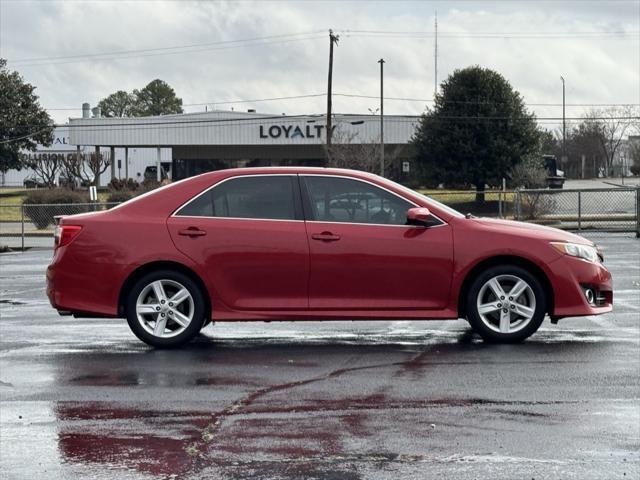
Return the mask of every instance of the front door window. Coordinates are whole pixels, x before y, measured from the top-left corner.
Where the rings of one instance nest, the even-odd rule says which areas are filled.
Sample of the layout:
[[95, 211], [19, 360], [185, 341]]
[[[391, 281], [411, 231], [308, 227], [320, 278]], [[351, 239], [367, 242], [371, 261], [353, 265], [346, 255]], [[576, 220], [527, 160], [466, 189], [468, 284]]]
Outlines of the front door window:
[[392, 225], [406, 225], [406, 211], [415, 205], [385, 190], [361, 181], [338, 177], [320, 176], [306, 176], [305, 180], [309, 194], [311, 215], [315, 221]]

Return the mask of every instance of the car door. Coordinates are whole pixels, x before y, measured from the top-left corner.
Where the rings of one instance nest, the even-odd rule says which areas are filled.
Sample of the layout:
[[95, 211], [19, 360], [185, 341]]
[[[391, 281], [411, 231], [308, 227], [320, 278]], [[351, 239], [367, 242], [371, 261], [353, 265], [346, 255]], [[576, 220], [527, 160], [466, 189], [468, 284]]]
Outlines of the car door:
[[168, 228], [176, 247], [206, 270], [207, 280], [213, 290], [228, 307], [239, 310], [308, 309], [308, 285], [309, 249], [303, 220], [297, 175], [243, 175], [224, 180], [187, 203], [168, 219]]
[[363, 180], [329, 175], [301, 175], [310, 251], [309, 300], [311, 309], [341, 310], [346, 309], [370, 310], [433, 309], [443, 308], [448, 301], [453, 265], [452, 229], [445, 222], [435, 219], [433, 226], [427, 227], [406, 225], [406, 211], [416, 205], [390, 191]]

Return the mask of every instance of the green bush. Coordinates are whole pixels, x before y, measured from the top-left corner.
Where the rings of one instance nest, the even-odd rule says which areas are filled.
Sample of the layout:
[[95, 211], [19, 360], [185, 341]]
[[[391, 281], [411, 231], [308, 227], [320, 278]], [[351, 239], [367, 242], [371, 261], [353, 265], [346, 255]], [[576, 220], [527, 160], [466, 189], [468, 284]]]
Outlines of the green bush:
[[48, 226], [54, 223], [54, 217], [60, 215], [72, 215], [89, 211], [88, 205], [76, 205], [90, 202], [87, 194], [62, 188], [55, 189], [43, 189], [33, 190], [28, 193], [23, 203], [25, 215], [31, 220], [38, 229], [44, 229]]

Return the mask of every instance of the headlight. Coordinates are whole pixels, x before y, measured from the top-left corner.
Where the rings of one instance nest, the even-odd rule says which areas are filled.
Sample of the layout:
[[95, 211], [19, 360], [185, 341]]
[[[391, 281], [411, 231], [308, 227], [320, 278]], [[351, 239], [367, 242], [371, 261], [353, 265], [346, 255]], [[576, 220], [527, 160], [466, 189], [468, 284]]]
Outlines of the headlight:
[[598, 262], [599, 258], [597, 249], [595, 247], [587, 245], [570, 243], [560, 242], [551, 242], [551, 245], [559, 251], [564, 254], [584, 259], [588, 261], [594, 262]]

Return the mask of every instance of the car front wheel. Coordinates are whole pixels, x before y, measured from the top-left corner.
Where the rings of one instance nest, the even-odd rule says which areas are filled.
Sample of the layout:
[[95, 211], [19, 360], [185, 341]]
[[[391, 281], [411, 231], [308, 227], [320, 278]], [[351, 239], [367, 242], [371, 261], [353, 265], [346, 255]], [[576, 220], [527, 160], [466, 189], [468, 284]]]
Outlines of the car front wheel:
[[168, 348], [180, 346], [191, 340], [201, 329], [205, 323], [206, 316], [205, 300], [199, 287], [190, 277], [179, 272], [170, 270], [162, 270], [146, 274], [135, 283], [127, 298], [126, 313], [128, 323], [132, 331], [140, 339], [151, 346]]
[[545, 293], [539, 280], [527, 270], [517, 266], [505, 265], [489, 268], [476, 277], [472, 283], [467, 296], [467, 318], [473, 329], [486, 341], [502, 343], [512, 343], [522, 341], [537, 331], [543, 320], [546, 310], [546, 302]]

